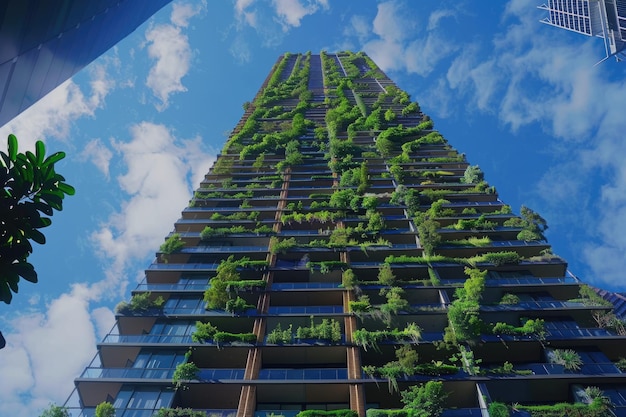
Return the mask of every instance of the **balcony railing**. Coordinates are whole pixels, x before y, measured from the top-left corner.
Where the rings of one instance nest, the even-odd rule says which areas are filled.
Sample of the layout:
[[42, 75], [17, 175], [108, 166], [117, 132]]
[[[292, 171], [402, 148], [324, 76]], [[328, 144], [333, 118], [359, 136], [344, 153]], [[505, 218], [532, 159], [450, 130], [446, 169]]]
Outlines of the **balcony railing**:
[[343, 313], [343, 306], [275, 306], [273, 307], [269, 307], [268, 314], [273, 315], [279, 315], [283, 314], [287, 315], [298, 314], [339, 314]]
[[313, 368], [307, 369], [261, 369], [259, 373], [258, 379], [263, 380], [348, 380], [347, 369], [345, 368], [321, 368], [317, 369]]
[[104, 339], [102, 343], [109, 343], [114, 344], [125, 343], [134, 344], [153, 343], [158, 344], [162, 343], [179, 344], [187, 344], [192, 343], [191, 336], [189, 335], [129, 335], [109, 334]]
[[311, 289], [330, 289], [341, 288], [341, 283], [323, 282], [304, 282], [302, 283], [275, 283], [271, 285], [271, 290], [274, 291], [288, 290]]

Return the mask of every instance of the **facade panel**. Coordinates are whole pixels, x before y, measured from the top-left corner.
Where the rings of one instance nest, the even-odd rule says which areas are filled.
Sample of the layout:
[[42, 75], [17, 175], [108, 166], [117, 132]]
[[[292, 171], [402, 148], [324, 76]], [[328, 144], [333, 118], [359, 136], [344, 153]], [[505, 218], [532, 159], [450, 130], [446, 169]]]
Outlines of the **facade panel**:
[[0, 126], [6, 123], [72, 76], [129, 34], [171, 0], [104, 0], [100, 1], [66, 0], [9, 0], [0, 5], [0, 106]]

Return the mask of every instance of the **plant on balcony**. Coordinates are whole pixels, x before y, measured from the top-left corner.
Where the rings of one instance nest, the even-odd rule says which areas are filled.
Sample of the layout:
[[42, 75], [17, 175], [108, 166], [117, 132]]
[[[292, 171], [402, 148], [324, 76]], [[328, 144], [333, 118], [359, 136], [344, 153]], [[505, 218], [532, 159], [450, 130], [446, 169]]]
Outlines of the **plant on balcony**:
[[349, 301], [349, 311], [356, 314], [357, 316], [364, 313], [370, 312], [372, 307], [370, 301], [369, 297], [366, 295], [362, 295], [355, 301]]
[[206, 413], [203, 411], [195, 411], [190, 408], [160, 408], [152, 417], [206, 417]]
[[271, 344], [290, 343], [292, 342], [293, 334], [293, 329], [291, 323], [287, 329], [283, 330], [281, 325], [279, 322], [276, 327], [271, 331], [267, 335], [267, 343]]
[[250, 304], [241, 297], [237, 296], [237, 297], [233, 299], [229, 299], [226, 303], [225, 308], [226, 311], [236, 315], [245, 312], [246, 310], [255, 308], [255, 305]]
[[368, 348], [374, 348], [374, 350], [378, 350], [378, 343], [384, 340], [407, 342], [417, 344], [421, 337], [421, 328], [414, 323], [409, 323], [404, 329], [400, 330], [399, 329], [374, 331], [370, 331], [366, 329], [358, 329], [353, 331], [352, 338], [353, 343], [367, 351]]
[[324, 340], [335, 343], [341, 341], [341, 327], [339, 321], [332, 319], [323, 319], [321, 323], [315, 324], [314, 319], [311, 315], [310, 320], [310, 326], [299, 326], [296, 331], [296, 338], [301, 340], [304, 339], [317, 339]]
[[389, 263], [384, 263], [379, 266], [378, 279], [379, 283], [386, 286], [392, 286], [395, 282], [395, 276]]
[[540, 340], [544, 340], [546, 332], [543, 319], [525, 319], [522, 326], [515, 326], [501, 322], [495, 324], [492, 329], [492, 333], [498, 335], [513, 335], [532, 336]]
[[517, 235], [517, 240], [532, 241], [546, 241], [544, 233], [548, 226], [546, 220], [541, 217], [538, 213], [527, 207], [522, 205], [520, 212], [520, 217], [514, 217], [504, 222], [504, 226], [511, 227], [518, 227], [523, 229]]
[[342, 409], [338, 410], [306, 410], [298, 412], [295, 417], [358, 417], [358, 413], [356, 411], [349, 409]]
[[109, 402], [102, 402], [96, 406], [95, 413], [95, 417], [115, 417], [115, 409], [111, 403]]
[[151, 296], [151, 292], [144, 292], [144, 293], [133, 294], [129, 303], [123, 301], [117, 304], [114, 311], [119, 314], [138, 313], [143, 313], [153, 309], [161, 309], [166, 301], [161, 295], [153, 299]]
[[353, 289], [356, 285], [357, 287], [357, 279], [356, 275], [353, 271], [352, 269], [347, 269], [343, 271], [342, 272], [342, 281], [341, 286], [344, 288], [349, 289]]
[[596, 292], [593, 288], [588, 285], [582, 284], [579, 288], [579, 298], [568, 300], [574, 302], [580, 302], [588, 306], [598, 306], [613, 307], [613, 305], [610, 301], [606, 300]]
[[50, 404], [42, 413], [39, 417], [70, 417], [69, 409], [66, 407], [59, 406], [54, 404]]
[[510, 412], [507, 406], [503, 403], [495, 402], [491, 402], [488, 409], [489, 415], [491, 417], [508, 417], [510, 416]]
[[492, 230], [497, 226], [497, 222], [487, 221], [485, 215], [481, 215], [478, 219], [460, 219], [453, 225], [450, 227], [456, 230]]
[[249, 232], [244, 225], [234, 225], [230, 227], [221, 227], [215, 228], [207, 226], [201, 231], [200, 236], [201, 240], [207, 240], [213, 237], [224, 236], [231, 234], [244, 233]]
[[197, 380], [199, 376], [200, 369], [192, 362], [184, 362], [177, 365], [172, 378], [172, 382], [175, 386], [176, 391], [177, 390], [182, 387], [184, 390], [184, 385], [185, 381]]
[[514, 369], [514, 365], [506, 360], [502, 366], [500, 366], [491, 368], [482, 373], [486, 373], [502, 375], [509, 375], [513, 374], [522, 375], [532, 375], [534, 371], [522, 369], [518, 370]]
[[448, 393], [443, 390], [443, 382], [439, 381], [429, 381], [424, 384], [414, 385], [401, 392], [402, 401], [413, 417], [439, 417], [443, 412], [445, 403]]
[[501, 266], [507, 264], [515, 264], [519, 263], [521, 259], [519, 253], [512, 251], [503, 251], [499, 252], [491, 252], [469, 258], [466, 259], [467, 263], [474, 266], [478, 263], [492, 263], [496, 266]]
[[475, 236], [472, 236], [465, 239], [450, 240], [443, 243], [446, 245], [466, 247], [468, 246], [477, 247], [485, 247], [491, 245], [492, 241], [488, 236], [479, 237]]
[[212, 340], [215, 334], [218, 330], [218, 328], [210, 323], [211, 322], [204, 323], [200, 321], [196, 321], [195, 327], [195, 331], [191, 335], [193, 342], [200, 343], [204, 343]]
[[337, 269], [341, 269], [347, 267], [347, 263], [339, 261], [322, 261], [318, 262], [310, 261], [306, 263], [306, 267], [310, 270], [311, 274], [317, 270], [323, 274], [327, 274], [331, 272], [331, 270]]
[[479, 317], [480, 302], [485, 283], [485, 277], [488, 271], [482, 271], [472, 268], [465, 268], [464, 272], [468, 277], [465, 282], [463, 287], [456, 290], [455, 295], [458, 298], [452, 302], [448, 309], [448, 321], [449, 323], [444, 332], [444, 342], [449, 343], [456, 344], [460, 341], [473, 341], [480, 335], [483, 324]]
[[168, 255], [178, 251], [184, 247], [185, 245], [184, 241], [181, 238], [180, 234], [174, 233], [168, 237], [164, 243], [160, 246], [159, 251], [164, 254]]
[[477, 375], [481, 374], [481, 370], [480, 365], [482, 363], [482, 359], [475, 358], [474, 353], [470, 348], [464, 345], [458, 345], [458, 352], [450, 357], [450, 361], [454, 363], [459, 362], [460, 366], [470, 375]]
[[622, 357], [620, 357], [614, 364], [619, 370], [623, 372], [626, 371], [626, 358]]
[[549, 351], [548, 356], [549, 362], [554, 364], [563, 365], [566, 370], [576, 372], [580, 371], [583, 362], [579, 354], [575, 350], [571, 349], [556, 349]]
[[275, 254], [281, 253], [285, 253], [298, 245], [297, 241], [296, 241], [295, 237], [281, 239], [277, 237], [273, 236], [270, 238], [269, 247], [270, 253]]
[[385, 288], [381, 290], [381, 295], [385, 295], [387, 302], [379, 306], [378, 308], [381, 314], [381, 318], [388, 326], [391, 325], [392, 315], [397, 315], [401, 311], [406, 311], [411, 307], [407, 300], [403, 298], [405, 291], [400, 287], [391, 287], [387, 289]]
[[503, 294], [498, 304], [505, 305], [510, 305], [519, 304], [520, 302], [520, 297], [515, 294], [510, 293], [507, 293]]
[[613, 406], [609, 398], [605, 396], [603, 391], [597, 387], [593, 386], [588, 386], [581, 392], [586, 398], [586, 402], [568, 403], [559, 403], [551, 405], [523, 405], [515, 404], [512, 409], [516, 411], [520, 410], [527, 411], [533, 417], [555, 417], [566, 416], [589, 417], [605, 417], [613, 414], [609, 411]]
[[256, 343], [257, 339], [256, 335], [253, 333], [231, 333], [229, 332], [217, 331], [213, 337], [213, 339], [218, 346], [225, 343], [237, 342], [249, 344], [253, 344]]

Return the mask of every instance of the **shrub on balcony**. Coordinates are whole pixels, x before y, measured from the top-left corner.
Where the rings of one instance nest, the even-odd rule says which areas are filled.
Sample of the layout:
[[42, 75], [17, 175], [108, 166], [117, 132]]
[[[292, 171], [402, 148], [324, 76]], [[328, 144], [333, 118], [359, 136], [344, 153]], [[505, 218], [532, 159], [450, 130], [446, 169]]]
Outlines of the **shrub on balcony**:
[[195, 411], [190, 408], [160, 408], [154, 415], [154, 417], [206, 417], [206, 413], [203, 411]]
[[183, 387], [184, 381], [197, 380], [199, 376], [200, 369], [192, 362], [184, 362], [179, 364], [178, 364], [173, 374], [172, 381], [176, 389]]
[[270, 344], [291, 343], [293, 336], [293, 329], [291, 323], [287, 329], [283, 330], [281, 325], [279, 322], [276, 327], [271, 331], [267, 335], [266, 341]]
[[191, 335], [193, 342], [200, 343], [204, 343], [213, 340], [215, 334], [218, 330], [218, 328], [210, 323], [211, 322], [204, 323], [200, 321], [196, 321], [195, 327], [196, 327], [195, 331]]
[[178, 251], [184, 247], [185, 245], [184, 241], [181, 238], [180, 234], [174, 233], [166, 239], [166, 241], [160, 246], [159, 251], [167, 255], [171, 254]]
[[214, 334], [213, 340], [218, 344], [223, 343], [239, 342], [243, 343], [252, 344], [256, 343], [257, 339], [256, 335], [253, 333], [234, 333], [219, 331]]
[[560, 365], [564, 366], [565, 370], [576, 372], [580, 370], [583, 362], [579, 354], [575, 350], [571, 349], [554, 349], [548, 353], [548, 358], [551, 363]]
[[492, 329], [492, 333], [498, 335], [515, 335], [534, 336], [541, 340], [545, 337], [545, 327], [543, 319], [527, 319], [522, 326], [518, 327], [505, 323], [499, 322], [494, 325]]
[[95, 417], [115, 417], [115, 409], [111, 403], [106, 401], [97, 405], [95, 411]]
[[221, 227], [215, 228], [207, 226], [201, 231], [200, 236], [201, 240], [207, 240], [213, 237], [224, 236], [231, 234], [245, 233], [249, 231], [242, 225], [234, 225], [230, 227]]
[[443, 382], [439, 381], [429, 381], [424, 384], [411, 386], [410, 388], [401, 392], [402, 401], [413, 417], [438, 417], [443, 413], [445, 401], [448, 395], [443, 388]]
[[229, 299], [226, 303], [225, 310], [233, 314], [240, 314], [249, 309], [255, 308], [255, 306], [246, 302], [243, 298], [238, 296], [233, 299]]
[[349, 311], [354, 313], [358, 315], [364, 313], [371, 311], [372, 307], [368, 295], [361, 295], [358, 300], [354, 301], [349, 301]]
[[509, 417], [510, 413], [508, 408], [505, 404], [497, 402], [492, 402], [489, 406], [488, 410], [489, 414], [490, 417]]
[[358, 417], [358, 413], [356, 411], [348, 409], [342, 409], [340, 410], [328, 410], [330, 411], [322, 410], [307, 410], [301, 411], [294, 417]]
[[347, 289], [353, 289], [357, 284], [357, 279], [355, 274], [352, 269], [347, 269], [342, 272], [342, 282], [341, 286]]
[[375, 409], [371, 408], [366, 410], [366, 417], [409, 417], [409, 410], [405, 409]]
[[269, 247], [271, 254], [285, 253], [298, 245], [295, 237], [288, 238], [282, 239], [273, 236], [270, 238]]
[[520, 299], [517, 295], [510, 293], [504, 293], [499, 302], [499, 304], [504, 305], [511, 305], [518, 304], [520, 303]]
[[339, 321], [332, 319], [323, 319], [321, 323], [315, 324], [313, 316], [310, 319], [310, 326], [299, 326], [296, 331], [296, 339], [317, 339], [324, 340], [335, 343], [341, 341], [341, 329]]
[[137, 313], [147, 312], [148, 310], [155, 309], [161, 309], [166, 301], [161, 295], [153, 299], [151, 296], [151, 292], [134, 294], [131, 298], [130, 302], [128, 303], [124, 301], [120, 302], [115, 308], [116, 313], [120, 314]]

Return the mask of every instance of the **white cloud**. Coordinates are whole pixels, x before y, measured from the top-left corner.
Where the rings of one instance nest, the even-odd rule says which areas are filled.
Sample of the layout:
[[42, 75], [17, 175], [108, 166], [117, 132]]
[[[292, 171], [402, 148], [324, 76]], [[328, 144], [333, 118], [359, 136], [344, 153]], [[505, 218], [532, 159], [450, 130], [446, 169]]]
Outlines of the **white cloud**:
[[62, 404], [72, 390], [74, 377], [79, 375], [95, 354], [95, 340], [94, 327], [88, 309], [92, 294], [86, 286], [75, 285], [69, 293], [63, 294], [48, 305], [45, 313], [26, 314], [9, 321], [12, 329], [3, 333], [8, 341], [0, 356], [0, 367], [2, 374], [0, 381], [0, 399], [3, 415], [18, 417], [31, 417], [36, 415], [51, 402]]
[[447, 17], [455, 17], [457, 13], [455, 10], [447, 9], [441, 9], [432, 13], [429, 17], [427, 28], [428, 31], [434, 30], [439, 26], [439, 22], [443, 19]]
[[187, 27], [191, 18], [196, 16], [201, 12], [205, 10], [207, 5], [206, 0], [201, 0], [198, 4], [184, 3], [174, 3], [172, 9], [171, 17], [171, 21], [175, 26], [182, 27]]
[[309, 0], [302, 4], [300, 0], [273, 0], [272, 2], [279, 21], [285, 31], [292, 27], [299, 27], [302, 19], [306, 16], [316, 13], [320, 8], [324, 9], [328, 9], [328, 4], [326, 0]]
[[81, 153], [81, 157], [90, 160], [103, 174], [108, 179], [109, 177], [109, 164], [113, 154], [111, 150], [101, 143], [100, 139], [93, 139], [87, 143]]
[[113, 145], [127, 167], [127, 173], [117, 178], [120, 187], [130, 197], [123, 204], [120, 211], [113, 214], [91, 237], [98, 250], [111, 264], [106, 272], [108, 279], [100, 283], [100, 291], [116, 288], [122, 281], [123, 272], [129, 265], [131, 261], [144, 260], [156, 251], [180, 214], [185, 202], [190, 199], [192, 188], [198, 186], [201, 178], [207, 171], [214, 158], [206, 153], [199, 138], [187, 140], [179, 140], [165, 126], [146, 122], [142, 122], [131, 127], [131, 140], [127, 142], [116, 141]]
[[169, 98], [173, 93], [188, 91], [182, 83], [182, 79], [188, 72], [192, 55], [187, 36], [183, 34], [180, 28], [169, 24], [155, 26], [147, 31], [146, 38], [148, 45], [148, 55], [156, 61], [148, 73], [146, 84], [161, 103], [156, 105], [157, 110], [161, 111], [169, 106]]
[[377, 14], [373, 22], [373, 32], [387, 42], [394, 43], [406, 39], [410, 32], [409, 30], [413, 25], [404, 18], [400, 3], [392, 1], [378, 4]]
[[[0, 128], [0, 138], [6, 138], [11, 133], [15, 134], [19, 140], [20, 150], [33, 149], [36, 141], [41, 140], [45, 141], [50, 137], [60, 140], [68, 140], [72, 123], [83, 116], [93, 116], [96, 110], [104, 105], [104, 100], [114, 86], [114, 82], [107, 74], [107, 65], [96, 64], [89, 67], [91, 78], [90, 84], [91, 88], [90, 94], [86, 96], [72, 80], [67, 80], [15, 118]], [[4, 139], [0, 143], [4, 146]]]
[[346, 26], [344, 33], [349, 36], [355, 35], [360, 39], [358, 40], [364, 41], [369, 35], [371, 30], [371, 26], [365, 17], [356, 15], [350, 18], [350, 24]]

